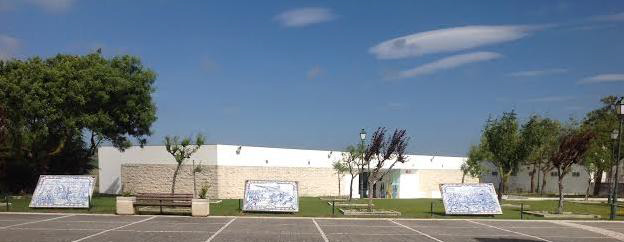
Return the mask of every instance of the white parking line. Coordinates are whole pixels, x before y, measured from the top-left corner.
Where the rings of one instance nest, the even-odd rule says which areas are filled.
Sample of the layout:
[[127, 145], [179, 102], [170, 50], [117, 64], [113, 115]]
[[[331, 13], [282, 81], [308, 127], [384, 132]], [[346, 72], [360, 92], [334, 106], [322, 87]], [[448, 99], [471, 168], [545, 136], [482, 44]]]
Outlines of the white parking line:
[[424, 236], [429, 238], [435, 241], [440, 242], [445, 242], [443, 241], [425, 233], [418, 230], [414, 229], [410, 227], [397, 222], [393, 220], [388, 219], [388, 221], [389, 221], [402, 227], [410, 230]]
[[320, 227], [318, 223], [317, 223], [315, 219], [312, 219], [312, 220], [322, 237], [325, 242], [328, 242], [329, 241], [326, 235]]
[[112, 231], [118, 229], [122, 228], [136, 224], [150, 220], [156, 217], [157, 216], [153, 216], [139, 221], [137, 221], [124, 225], [110, 229], [102, 231], [98, 233], [93, 234], [79, 239], [73, 241], [73, 242], [77, 242], [82, 241], [86, 239], [94, 237], [98, 235], [104, 234], [104, 233]]
[[220, 233], [226, 228], [233, 222], [238, 218], [236, 217], [235, 217], [223, 226], [211, 236], [206, 240], [206, 242], [210, 242], [211, 241]]
[[465, 220], [465, 221], [481, 225], [507, 232], [514, 233], [520, 235], [529, 237], [543, 241], [549, 242], [553, 242], [552, 241], [539, 237], [523, 233], [509, 230], [502, 228], [486, 224], [470, 220]]
[[74, 216], [76, 215], [66, 215], [64, 216], [57, 217], [46, 219], [40, 220], [27, 222], [23, 223], [16, 224], [2, 227], [0, 227], [0, 229], [4, 229], [18, 226], [30, 224], [42, 222], [50, 221], [54, 220], [69, 217]]
[[570, 227], [577, 228], [603, 235], [622, 241], [624, 241], [624, 234], [617, 232], [601, 228], [570, 222], [560, 221], [549, 221], [549, 222], [561, 225], [569, 226]]

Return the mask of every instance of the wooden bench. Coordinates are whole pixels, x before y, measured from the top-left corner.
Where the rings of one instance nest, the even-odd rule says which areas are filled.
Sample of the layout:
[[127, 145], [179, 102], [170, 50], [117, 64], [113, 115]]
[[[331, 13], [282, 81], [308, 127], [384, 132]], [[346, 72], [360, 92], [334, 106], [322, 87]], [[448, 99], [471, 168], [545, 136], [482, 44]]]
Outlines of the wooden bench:
[[139, 193], [136, 197], [136, 201], [134, 202], [134, 206], [160, 206], [160, 213], [162, 214], [162, 206], [179, 207], [192, 207], [193, 194], [182, 194], [160, 193]]

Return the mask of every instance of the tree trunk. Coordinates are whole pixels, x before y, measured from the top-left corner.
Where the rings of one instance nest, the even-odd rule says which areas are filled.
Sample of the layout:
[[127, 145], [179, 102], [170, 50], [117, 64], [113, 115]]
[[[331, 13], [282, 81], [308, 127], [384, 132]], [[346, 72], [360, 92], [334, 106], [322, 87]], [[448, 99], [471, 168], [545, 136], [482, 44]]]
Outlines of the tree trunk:
[[591, 177], [588, 180], [588, 185], [586, 190], [585, 199], [587, 201], [589, 196], [591, 183], [592, 180]]
[[[541, 163], [538, 163], [537, 172], [537, 186], [536, 193], [541, 193], [541, 190], [544, 188], [540, 188], [540, 181], [541, 167]], [[542, 179], [544, 179], [543, 177], [543, 173], [542, 175]]]
[[563, 205], [564, 200], [563, 191], [563, 175], [560, 167], [557, 168], [558, 172], [558, 178], [559, 196], [559, 203], [557, 211], [558, 214], [562, 214], [563, 213], [563, 209], [564, 203]]
[[368, 188], [368, 211], [371, 212], [373, 211], [372, 204], [372, 195], [371, 195], [373, 192], [373, 184], [371, 184], [375, 182], [369, 181]]
[[338, 177], [338, 197], [342, 196], [341, 195], [341, 180], [339, 175]]
[[171, 194], [174, 194], [175, 188], [175, 186], [177, 178], [178, 173], [181, 166], [181, 164], [180, 162], [177, 166], [175, 171], [174, 172], [172, 184], [171, 190]]
[[547, 182], [546, 177], [547, 177], [546, 172], [543, 171], [542, 174], [543, 172], [542, 177], [543, 175], [542, 180], [543, 178], [542, 183], [541, 189], [540, 192], [541, 196], [542, 194], [543, 196], [544, 192]]
[[600, 192], [601, 184], [602, 184], [602, 180], [603, 170], [599, 169], [601, 170], [596, 171], [594, 180], [594, 184], [593, 195], [595, 196], [599, 196]]
[[465, 183], [465, 179], [466, 173], [463, 173], [462, 178], [462, 179], [461, 183], [464, 184]]
[[506, 174], [501, 171], [503, 170], [499, 170], [499, 172], [501, 179], [499, 185], [499, 189], [498, 200], [501, 201], [502, 201], [502, 197], [505, 192], [505, 188], [506, 184], [505, 184], [507, 179], [506, 178]]
[[350, 181], [350, 188], [349, 197], [349, 201], [353, 200], [352, 199], [353, 189], [353, 182], [355, 177], [356, 176], [352, 175]]
[[533, 164], [533, 169], [530, 175], [530, 193], [534, 193], [535, 189], [535, 181], [534, 181], [536, 170], [535, 164]]

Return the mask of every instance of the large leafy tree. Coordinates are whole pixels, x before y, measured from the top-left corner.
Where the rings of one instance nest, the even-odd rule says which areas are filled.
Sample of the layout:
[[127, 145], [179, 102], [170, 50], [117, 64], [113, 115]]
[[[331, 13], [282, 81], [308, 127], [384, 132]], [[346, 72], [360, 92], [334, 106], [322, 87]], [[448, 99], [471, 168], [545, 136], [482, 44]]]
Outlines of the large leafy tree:
[[614, 167], [614, 163], [616, 159], [614, 156], [615, 143], [609, 138], [612, 131], [618, 128], [618, 118], [613, 106], [617, 101], [617, 97], [613, 96], [608, 96], [601, 99], [602, 106], [594, 110], [587, 113], [581, 124], [581, 129], [593, 132], [596, 136], [591, 141], [590, 147], [583, 162], [585, 164], [591, 164], [591, 166], [595, 167], [595, 184], [593, 194], [597, 196], [600, 192], [600, 190], [603, 171], [607, 171], [608, 175], [614, 173], [610, 170]]
[[559, 143], [558, 147], [549, 159], [550, 163], [557, 169], [559, 194], [559, 204], [557, 212], [562, 214], [563, 210], [563, 204], [564, 200], [563, 193], [564, 185], [563, 180], [570, 171], [573, 164], [579, 164], [590, 146], [590, 142], [595, 136], [591, 131], [585, 130], [580, 130], [575, 127], [566, 127], [559, 139]]
[[[548, 159], [556, 147], [558, 132], [560, 129], [560, 125], [559, 121], [541, 117], [537, 115], [532, 115], [526, 123], [522, 125], [521, 134], [524, 145], [523, 147], [527, 156], [525, 163], [533, 167], [530, 173], [530, 192], [534, 192], [536, 187], [535, 184], [535, 175], [538, 175], [537, 190], [539, 193], [544, 188], [540, 189], [539, 183], [540, 171], [542, 174], [542, 178], [546, 171], [551, 171], [552, 167], [548, 163]], [[543, 185], [545, 185], [546, 179], [543, 178]]]
[[156, 109], [151, 96], [154, 91], [153, 83], [156, 77], [156, 73], [144, 67], [139, 58], [127, 55], [110, 58], [106, 58], [98, 52], [82, 56], [72, 55], [59, 55], [45, 59], [36, 57], [25, 60], [16, 60], [0, 61], [0, 103], [3, 105], [7, 121], [7, 136], [4, 140], [9, 152], [1, 157], [8, 167], [2, 177], [12, 173], [12, 169], [23, 170], [31, 175], [21, 178], [25, 184], [6, 184], [13, 179], [4, 179], [3, 184], [14, 189], [31, 189], [38, 175], [50, 173], [56, 159], [68, 149], [79, 149], [86, 157], [75, 162], [89, 165], [88, 158], [93, 156], [102, 142], [109, 142], [120, 150], [131, 146], [130, 138], [135, 137], [140, 145], [145, 144], [147, 136], [151, 134], [151, 125], [156, 119]]
[[517, 171], [520, 163], [526, 159], [527, 153], [521, 136], [516, 114], [514, 111], [503, 113], [502, 117], [494, 119], [489, 118], [483, 131], [482, 144], [484, 148], [489, 154], [492, 164], [497, 168], [501, 178], [498, 191], [498, 198], [502, 200], [502, 195], [505, 191], [509, 177]]

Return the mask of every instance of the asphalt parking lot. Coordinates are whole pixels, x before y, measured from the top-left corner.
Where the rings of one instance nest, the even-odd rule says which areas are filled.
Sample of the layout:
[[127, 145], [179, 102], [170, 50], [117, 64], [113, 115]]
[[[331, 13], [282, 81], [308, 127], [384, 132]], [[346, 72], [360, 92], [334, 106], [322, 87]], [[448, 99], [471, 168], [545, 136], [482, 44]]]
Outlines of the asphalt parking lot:
[[476, 219], [437, 220], [433, 219], [352, 219], [306, 218], [232, 217], [216, 217], [200, 218], [177, 216], [127, 216], [105, 215], [51, 214], [0, 213], [0, 241], [198, 241], [439, 241], [581, 241], [613, 241], [624, 240], [624, 222], [592, 221], [532, 221]]

